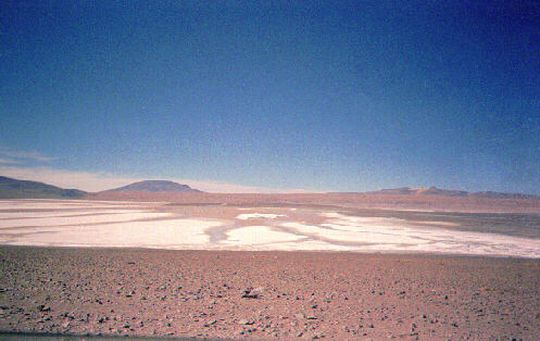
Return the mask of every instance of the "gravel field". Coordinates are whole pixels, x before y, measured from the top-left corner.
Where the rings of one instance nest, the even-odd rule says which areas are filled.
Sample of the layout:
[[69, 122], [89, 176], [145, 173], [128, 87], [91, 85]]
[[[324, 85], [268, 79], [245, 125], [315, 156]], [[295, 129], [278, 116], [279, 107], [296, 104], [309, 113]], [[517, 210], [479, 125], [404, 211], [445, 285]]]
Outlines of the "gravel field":
[[540, 338], [540, 261], [532, 259], [427, 255], [371, 254], [320, 252], [169, 251], [163, 250], [92, 248], [53, 248], [2, 246], [0, 250], [0, 331], [12, 332], [147, 336], [165, 336], [237, 339], [287, 339], [298, 338], [357, 339], [361, 338], [448, 339], [512, 339], [535, 340]]

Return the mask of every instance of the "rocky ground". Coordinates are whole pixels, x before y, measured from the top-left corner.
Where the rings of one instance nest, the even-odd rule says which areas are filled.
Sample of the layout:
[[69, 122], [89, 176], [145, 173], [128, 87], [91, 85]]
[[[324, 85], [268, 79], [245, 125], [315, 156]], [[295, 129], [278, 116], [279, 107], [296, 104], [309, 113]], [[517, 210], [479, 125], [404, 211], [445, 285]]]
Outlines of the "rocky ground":
[[525, 259], [420, 255], [391, 255], [340, 253], [172, 251], [129, 249], [90, 249], [15, 247], [1, 246], [0, 251], [0, 331], [79, 334], [171, 336], [238, 339], [291, 339], [295, 338], [358, 339], [404, 338], [409, 339], [510, 339], [540, 340], [540, 264], [539, 260]]

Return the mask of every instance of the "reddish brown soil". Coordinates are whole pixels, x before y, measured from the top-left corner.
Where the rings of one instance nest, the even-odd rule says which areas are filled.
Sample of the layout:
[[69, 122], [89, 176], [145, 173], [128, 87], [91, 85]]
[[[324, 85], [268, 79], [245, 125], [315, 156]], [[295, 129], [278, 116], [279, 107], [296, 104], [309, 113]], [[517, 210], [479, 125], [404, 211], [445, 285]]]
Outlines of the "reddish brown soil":
[[311, 206], [366, 209], [417, 210], [452, 212], [462, 212], [521, 213], [540, 213], [540, 198], [501, 198], [468, 197], [436, 195], [411, 195], [356, 193], [316, 193], [294, 194], [230, 194], [208, 193], [155, 193], [141, 192], [119, 193], [104, 193], [88, 195], [85, 199], [96, 200], [107, 200], [159, 202], [168, 202], [186, 205], [216, 204], [248, 206], [286, 206], [290, 205], [296, 207], [303, 205]]
[[[301, 338], [354, 339], [362, 338], [449, 339], [513, 339], [535, 340], [540, 338], [540, 264], [538, 260], [522, 259], [412, 255], [372, 255], [345, 253], [169, 251], [130, 249], [90, 249], [10, 247], [2, 246], [0, 252], [0, 331], [82, 334], [135, 335], [167, 335], [218, 338], [282, 339]], [[250, 289], [253, 297], [243, 297]]]

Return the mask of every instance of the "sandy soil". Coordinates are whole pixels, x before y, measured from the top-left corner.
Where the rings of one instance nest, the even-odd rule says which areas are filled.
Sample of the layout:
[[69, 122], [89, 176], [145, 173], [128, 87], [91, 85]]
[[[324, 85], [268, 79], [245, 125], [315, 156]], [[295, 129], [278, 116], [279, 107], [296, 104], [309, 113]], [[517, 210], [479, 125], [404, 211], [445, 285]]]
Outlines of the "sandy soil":
[[320, 338], [335, 339], [386, 338], [423, 339], [510, 339], [537, 340], [540, 334], [540, 262], [529, 259], [438, 256], [432, 255], [366, 255], [349, 253], [184, 251], [143, 250], [139, 249], [90, 249], [22, 247], [2, 246], [0, 250], [0, 331], [83, 334], [180, 336], [263, 339]]
[[298, 207], [302, 205], [330, 209], [334, 208], [363, 209], [376, 209], [447, 212], [488, 213], [540, 213], [540, 198], [495, 198], [461, 197], [433, 195], [403, 195], [359, 193], [331, 193], [277, 194], [231, 194], [209, 193], [155, 193], [132, 192], [128, 193], [103, 193], [89, 196], [85, 199], [94, 200], [107, 200], [141, 202], [167, 202], [181, 204], [208, 205], [249, 206], [255, 207], [266, 206]]

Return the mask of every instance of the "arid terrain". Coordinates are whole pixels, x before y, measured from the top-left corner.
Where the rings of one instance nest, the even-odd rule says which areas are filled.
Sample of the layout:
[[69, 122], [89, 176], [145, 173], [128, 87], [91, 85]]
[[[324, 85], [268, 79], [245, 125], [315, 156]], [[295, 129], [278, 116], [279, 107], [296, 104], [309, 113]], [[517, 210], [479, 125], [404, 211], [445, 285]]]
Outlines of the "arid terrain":
[[83, 198], [90, 200], [103, 200], [151, 202], [167, 202], [187, 205], [202, 204], [206, 205], [215, 204], [234, 206], [295, 205], [305, 205], [312, 206], [380, 209], [452, 212], [489, 213], [533, 213], [540, 214], [540, 197], [524, 198], [514, 197], [467, 196], [427, 195], [385, 194], [380, 192], [366, 193], [297, 193], [271, 194], [249, 193], [245, 194], [209, 193], [173, 193], [167, 192], [159, 193], [137, 192], [101, 192], [96, 194], [89, 194]]
[[79, 341], [117, 341], [129, 337], [145, 340], [423, 340], [540, 341], [540, 1], [380, 1], [0, 0], [0, 340]]
[[164, 336], [235, 339], [317, 339], [510, 339], [535, 340], [540, 336], [540, 218], [534, 200], [517, 199], [505, 200], [477, 199], [438, 197], [434, 198], [401, 196], [392, 204], [362, 199], [357, 195], [256, 195], [195, 194], [169, 195], [159, 193], [142, 202], [140, 197], [93, 198], [89, 200], [4, 200], [0, 202], [0, 321], [0, 332], [61, 334], [68, 335]]
[[471, 339], [538, 340], [540, 324], [540, 262], [531, 259], [403, 255], [388, 255], [345, 253], [278, 252], [171, 251], [131, 249], [114, 249], [38, 248], [5, 246], [0, 248], [0, 303], [1, 309], [0, 330], [7, 331], [118, 335], [181, 336], [238, 339], [266, 339], [323, 338], [340, 340], [349, 339]]

